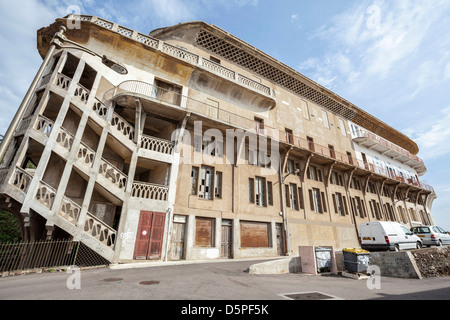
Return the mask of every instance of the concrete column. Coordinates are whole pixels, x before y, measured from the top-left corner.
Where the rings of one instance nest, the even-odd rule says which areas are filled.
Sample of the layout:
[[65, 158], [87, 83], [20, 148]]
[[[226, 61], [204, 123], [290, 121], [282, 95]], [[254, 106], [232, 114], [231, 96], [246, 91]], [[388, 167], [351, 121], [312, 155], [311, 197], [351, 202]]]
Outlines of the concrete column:
[[41, 156], [39, 164], [35, 172], [34, 177], [29, 186], [29, 188], [25, 198], [22, 206], [21, 211], [25, 213], [29, 212], [30, 206], [31, 200], [32, 202], [36, 193], [39, 183], [45, 172], [53, 149], [56, 143], [56, 139], [67, 112], [69, 108], [71, 99], [73, 96], [77, 85], [81, 77], [84, 67], [84, 62], [80, 60], [70, 85], [65, 96], [62, 104], [57, 118], [55, 122], [44, 150]]

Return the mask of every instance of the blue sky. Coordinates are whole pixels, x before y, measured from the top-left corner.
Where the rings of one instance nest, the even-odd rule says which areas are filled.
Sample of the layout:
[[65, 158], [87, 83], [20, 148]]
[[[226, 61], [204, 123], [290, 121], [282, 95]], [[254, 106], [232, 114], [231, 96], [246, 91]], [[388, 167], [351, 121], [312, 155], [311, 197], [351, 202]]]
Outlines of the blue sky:
[[433, 213], [437, 223], [450, 231], [450, 150], [449, 146], [450, 136], [450, 1], [446, 0], [320, 0], [316, 1], [292, 0], [152, 0], [146, 1], [42, 0], [10, 1], [0, 0], [0, 135], [5, 132], [42, 60], [36, 51], [36, 31], [41, 27], [49, 25], [55, 18], [65, 16], [70, 6], [78, 6], [82, 14], [96, 15], [146, 34], [154, 29], [187, 21], [200, 20], [216, 25], [256, 47], [340, 95], [415, 140], [421, 150], [419, 155], [425, 162], [429, 172], [420, 179], [436, 188], [438, 199], [434, 202]]

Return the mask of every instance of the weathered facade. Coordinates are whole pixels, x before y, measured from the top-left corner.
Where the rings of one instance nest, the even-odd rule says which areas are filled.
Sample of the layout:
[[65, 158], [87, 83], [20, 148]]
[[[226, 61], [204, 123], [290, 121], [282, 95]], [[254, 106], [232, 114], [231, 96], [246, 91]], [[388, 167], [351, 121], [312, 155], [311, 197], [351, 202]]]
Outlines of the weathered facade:
[[421, 183], [419, 177], [427, 171], [423, 162], [417, 155], [418, 147], [412, 140], [366, 112], [264, 53], [215, 26], [198, 21], [152, 31], [148, 36], [94, 16], [69, 15], [38, 31], [38, 50], [46, 63], [19, 125], [15, 127], [13, 137], [2, 142], [8, 146], [0, 168], [0, 205], [14, 213], [20, 222], [26, 240], [61, 237], [78, 239], [110, 261], [201, 259], [260, 257], [296, 254], [299, 245], [332, 246], [337, 249], [358, 246], [358, 227], [363, 221], [392, 220], [408, 226], [433, 223], [431, 205], [436, 196], [432, 188]]

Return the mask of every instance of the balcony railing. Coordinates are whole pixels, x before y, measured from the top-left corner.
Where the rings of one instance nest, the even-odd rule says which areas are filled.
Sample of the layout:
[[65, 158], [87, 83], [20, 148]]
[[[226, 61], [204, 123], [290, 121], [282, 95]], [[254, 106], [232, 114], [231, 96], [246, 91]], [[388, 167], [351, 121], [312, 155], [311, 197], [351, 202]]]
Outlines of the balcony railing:
[[[187, 110], [226, 122], [235, 127], [239, 127], [258, 134], [267, 136], [271, 133], [271, 138], [283, 143], [291, 144], [297, 147], [331, 159], [367, 170], [414, 186], [421, 187], [420, 183], [414, 179], [407, 179], [385, 168], [376, 166], [370, 163], [366, 163], [353, 157], [330, 148], [302, 138], [281, 130], [276, 129], [238, 114], [230, 112], [197, 100], [172, 92], [180, 98], [176, 101], [182, 101], [182, 105], [185, 105]], [[130, 80], [122, 83], [104, 94], [107, 99], [112, 99], [115, 95], [126, 92], [134, 94], [140, 94], [152, 99], [156, 99], [171, 104], [174, 98], [164, 100], [166, 90], [144, 82]]]
[[116, 168], [106, 160], [102, 158], [101, 161], [99, 168], [99, 174], [109, 180], [120, 189], [125, 189], [127, 182], [128, 177], [122, 172], [118, 169]]
[[95, 16], [81, 15], [68, 15], [68, 19], [78, 20], [90, 22], [117, 33], [123, 36], [136, 41], [146, 46], [155, 50], [160, 50], [166, 54], [190, 63], [196, 65], [230, 80], [235, 81], [244, 86], [262, 94], [270, 97], [272, 93], [269, 87], [262, 84], [221, 66], [205, 58], [181, 48], [172, 45], [161, 40], [150, 37], [113, 23]]
[[353, 131], [353, 139], [357, 140], [363, 138], [368, 139], [384, 147], [394, 151], [398, 154], [402, 155], [410, 159], [423, 165], [424, 163], [422, 159], [417, 156], [412, 154], [406, 150], [391, 142], [377, 135], [363, 129], [361, 129]]
[[43, 181], [40, 181], [39, 184], [35, 198], [35, 199], [49, 209], [51, 209], [52, 206], [56, 195], [56, 190], [52, 187]]
[[106, 224], [90, 213], [88, 211], [84, 227], [84, 231], [97, 240], [109, 248], [114, 249], [116, 238], [116, 230], [110, 227]]
[[29, 185], [30, 185], [32, 179], [32, 175], [24, 170], [24, 169], [17, 167], [16, 167], [11, 181], [11, 185], [13, 186], [24, 193], [27, 193]]
[[54, 125], [54, 122], [51, 120], [42, 115], [39, 115], [38, 120], [36, 124], [35, 129], [48, 137], [49, 137], [52, 129]]
[[150, 183], [140, 182], [134, 182], [132, 187], [132, 191], [131, 193], [132, 197], [136, 197], [138, 198], [156, 200], [167, 201], [169, 188], [170, 187]]
[[62, 200], [61, 206], [58, 214], [63, 218], [72, 224], [75, 225], [77, 224], [81, 211], [81, 206], [76, 203], [70, 199], [64, 196]]
[[172, 154], [175, 145], [174, 142], [150, 136], [143, 135], [141, 139], [141, 148], [148, 150], [157, 152], [165, 154]]

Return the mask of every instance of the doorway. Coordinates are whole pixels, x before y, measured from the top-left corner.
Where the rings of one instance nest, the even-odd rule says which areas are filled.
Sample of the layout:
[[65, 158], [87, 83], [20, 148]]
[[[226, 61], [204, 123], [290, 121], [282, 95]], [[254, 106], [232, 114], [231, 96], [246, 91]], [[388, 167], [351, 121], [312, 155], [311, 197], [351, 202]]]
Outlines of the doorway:
[[228, 259], [232, 258], [232, 220], [227, 220], [223, 219], [222, 221], [221, 230], [222, 237], [221, 246], [221, 258], [224, 259]]
[[184, 248], [186, 224], [186, 216], [180, 215], [174, 215], [170, 247], [168, 260], [180, 260], [184, 259]]
[[134, 258], [136, 260], [157, 260], [161, 259], [162, 245], [164, 232], [165, 218], [165, 213], [152, 212], [146, 211], [141, 211], [138, 228], [138, 233], [136, 239]]
[[276, 234], [277, 254], [280, 256], [284, 255], [283, 254], [283, 224], [279, 223], [276, 223]]

